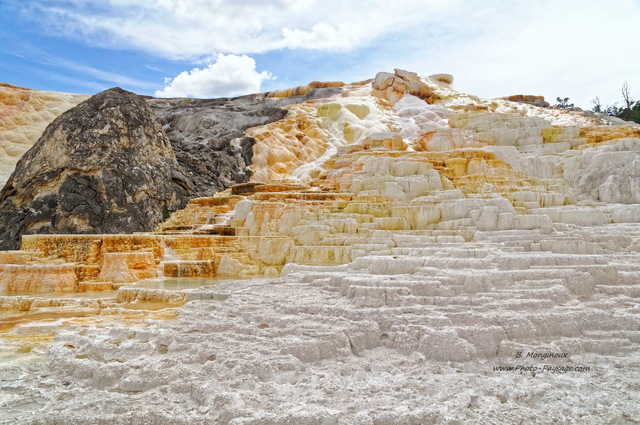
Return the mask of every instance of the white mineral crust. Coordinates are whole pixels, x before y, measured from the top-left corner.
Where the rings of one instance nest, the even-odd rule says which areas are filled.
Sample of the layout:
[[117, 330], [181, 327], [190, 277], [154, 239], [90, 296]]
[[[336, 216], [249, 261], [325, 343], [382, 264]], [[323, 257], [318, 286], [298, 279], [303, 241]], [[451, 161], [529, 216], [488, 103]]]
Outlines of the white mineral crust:
[[[640, 306], [637, 300], [640, 278], [638, 224], [613, 224], [591, 231], [559, 223], [554, 233], [500, 231], [478, 232], [472, 242], [445, 236], [426, 240], [424, 236], [395, 236], [391, 255], [359, 257], [349, 265], [316, 267], [288, 265], [282, 278], [231, 282], [191, 291], [177, 321], [150, 321], [146, 327], [94, 327], [71, 329], [58, 335], [45, 360], [1, 369], [0, 423], [11, 424], [405, 424], [520, 423], [631, 424], [640, 416], [638, 400], [640, 376]], [[521, 252], [542, 246], [544, 252]], [[577, 254], [580, 248], [588, 247], [589, 254]], [[519, 371], [495, 369], [521, 366]]]

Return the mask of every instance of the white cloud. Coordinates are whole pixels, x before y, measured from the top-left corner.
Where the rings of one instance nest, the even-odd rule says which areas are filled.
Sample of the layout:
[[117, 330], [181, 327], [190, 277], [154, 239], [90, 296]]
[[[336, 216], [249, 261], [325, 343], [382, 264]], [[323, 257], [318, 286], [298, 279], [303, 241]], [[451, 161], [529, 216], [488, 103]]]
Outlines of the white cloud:
[[[21, 7], [28, 9], [33, 19], [45, 21], [53, 33], [75, 37], [96, 46], [115, 48], [132, 48], [169, 59], [196, 60], [213, 52], [240, 54], [261, 53], [283, 48], [335, 49], [346, 50], [359, 47], [380, 35], [422, 22], [427, 24], [452, 15], [466, 7], [461, 0], [399, 0], [392, 3], [380, 0], [366, 2], [347, 0], [270, 0], [104, 0], [99, 3], [82, 0], [34, 0]], [[8, 0], [20, 5], [19, 0]]]
[[204, 68], [196, 68], [181, 73], [172, 79], [168, 79], [163, 90], [156, 91], [155, 95], [159, 97], [186, 97], [209, 98], [228, 96], [258, 92], [263, 81], [272, 78], [268, 71], [256, 72], [256, 60], [245, 55], [239, 56], [231, 54], [227, 55], [218, 54], [215, 61]]
[[362, 27], [351, 21], [347, 21], [338, 25], [337, 29], [330, 25], [323, 23], [315, 24], [310, 31], [306, 31], [298, 29], [290, 29], [286, 27], [282, 29], [283, 39], [283, 45], [292, 49], [303, 48], [333, 50], [349, 50], [365, 42], [368, 38], [368, 33], [364, 32]]

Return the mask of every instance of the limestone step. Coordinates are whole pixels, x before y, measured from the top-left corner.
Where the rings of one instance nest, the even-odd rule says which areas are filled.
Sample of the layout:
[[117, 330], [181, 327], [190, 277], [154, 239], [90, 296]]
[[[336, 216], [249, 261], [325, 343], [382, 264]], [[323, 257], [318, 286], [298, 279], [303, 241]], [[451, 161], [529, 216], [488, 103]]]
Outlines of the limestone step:
[[377, 217], [379, 218], [374, 218], [373, 227], [376, 230], [392, 230], [394, 231], [401, 230], [399, 231], [408, 230], [411, 228], [409, 221], [402, 217]]
[[305, 215], [305, 219], [312, 221], [336, 220], [344, 220], [353, 219], [360, 223], [364, 223], [373, 222], [374, 217], [370, 214], [348, 213], [344, 212], [326, 213], [320, 213], [315, 211], [311, 211]]
[[294, 246], [291, 250], [289, 255], [287, 258], [287, 262], [305, 265], [332, 265], [345, 264], [351, 262], [351, 247], [339, 246]]
[[391, 214], [391, 207], [390, 203], [375, 203], [377, 204], [365, 203], [351, 202], [344, 208], [344, 212], [349, 213], [363, 214], [367, 214], [372, 216], [376, 218], [383, 217], [389, 217]]
[[37, 292], [41, 293], [56, 292], [72, 292], [77, 290], [78, 279], [75, 271], [76, 265], [69, 263], [62, 264], [0, 264], [0, 291], [8, 293], [23, 292]]
[[164, 272], [164, 276], [169, 277], [211, 277], [216, 275], [216, 265], [214, 261], [208, 260], [194, 260], [190, 261], [182, 260], [177, 261], [164, 261], [161, 265]]
[[35, 261], [37, 261], [43, 257], [42, 253], [38, 251], [28, 251], [25, 250], [21, 251], [0, 251], [0, 264], [26, 264]]
[[338, 193], [316, 192], [262, 192], [260, 193], [256, 193], [250, 198], [256, 201], [283, 202], [294, 201], [319, 202], [329, 204], [335, 202], [344, 202], [352, 200], [353, 195], [349, 193]]
[[236, 228], [229, 225], [221, 224], [210, 224], [208, 225], [204, 225], [197, 228], [193, 230], [192, 234], [212, 234], [224, 236], [236, 236]]
[[603, 285], [598, 285], [595, 287], [595, 291], [610, 295], [623, 295], [627, 297], [634, 298], [640, 298], [640, 285], [630, 286], [625, 286]]

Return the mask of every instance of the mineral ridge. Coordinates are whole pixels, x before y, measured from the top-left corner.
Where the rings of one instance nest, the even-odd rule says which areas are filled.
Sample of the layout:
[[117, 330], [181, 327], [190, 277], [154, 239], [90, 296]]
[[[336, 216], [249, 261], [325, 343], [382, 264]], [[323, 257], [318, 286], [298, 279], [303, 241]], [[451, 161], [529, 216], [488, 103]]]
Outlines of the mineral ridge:
[[[552, 108], [536, 95], [486, 100], [452, 90], [453, 77], [444, 73], [428, 77], [397, 69], [358, 84], [316, 83], [263, 95], [264, 99], [287, 99], [282, 116], [230, 133], [225, 142], [250, 161], [250, 180], [208, 196], [195, 198], [149, 233], [110, 235], [23, 235], [21, 251], [0, 252], [0, 310], [7, 312], [2, 342], [6, 360], [0, 370], [0, 405], [5, 423], [364, 424], [492, 424], [517, 423], [634, 424], [639, 419], [640, 345], [640, 127], [598, 114]], [[210, 132], [204, 119], [189, 116], [172, 118], [156, 112], [172, 140]], [[237, 279], [198, 289], [149, 289], [145, 283], [154, 279]], [[105, 297], [68, 297], [67, 293], [104, 290]], [[318, 89], [330, 90], [328, 97], [308, 96]], [[147, 100], [153, 106], [165, 101]]]

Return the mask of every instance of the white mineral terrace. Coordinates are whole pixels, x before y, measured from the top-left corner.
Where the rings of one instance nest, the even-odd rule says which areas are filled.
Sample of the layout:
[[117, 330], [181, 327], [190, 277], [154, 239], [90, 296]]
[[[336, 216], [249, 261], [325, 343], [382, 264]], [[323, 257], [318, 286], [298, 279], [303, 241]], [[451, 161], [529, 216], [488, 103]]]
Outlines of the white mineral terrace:
[[195, 199], [159, 226], [156, 233], [134, 235], [24, 236], [22, 251], [0, 253], [0, 382], [0, 424], [227, 424], [232, 425], [639, 424], [640, 416], [640, 131], [636, 125], [614, 126], [594, 116], [502, 100], [486, 101], [452, 91], [448, 75], [419, 78], [413, 73], [379, 74], [373, 82], [347, 86], [343, 95], [289, 106], [290, 114], [283, 120], [247, 131], [258, 141], [254, 150], [254, 181], [207, 198]]

